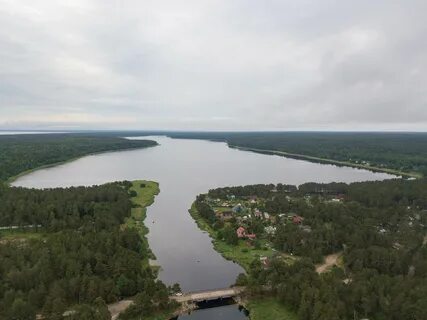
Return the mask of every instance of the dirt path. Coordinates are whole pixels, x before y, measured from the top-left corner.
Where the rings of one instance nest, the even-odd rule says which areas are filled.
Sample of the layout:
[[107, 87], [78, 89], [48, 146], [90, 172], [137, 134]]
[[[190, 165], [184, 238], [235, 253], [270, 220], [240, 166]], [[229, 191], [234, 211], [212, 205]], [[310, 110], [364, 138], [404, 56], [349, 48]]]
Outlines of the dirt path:
[[108, 305], [108, 310], [110, 311], [112, 320], [116, 320], [121, 312], [122, 312], [128, 308], [133, 302], [132, 300], [121, 300], [121, 301], [111, 304]]
[[342, 253], [334, 253], [336, 254], [332, 254], [325, 257], [325, 260], [323, 264], [316, 265], [316, 272], [320, 274], [329, 271], [333, 266], [337, 265], [336, 266], [340, 265], [338, 260], [342, 255]]

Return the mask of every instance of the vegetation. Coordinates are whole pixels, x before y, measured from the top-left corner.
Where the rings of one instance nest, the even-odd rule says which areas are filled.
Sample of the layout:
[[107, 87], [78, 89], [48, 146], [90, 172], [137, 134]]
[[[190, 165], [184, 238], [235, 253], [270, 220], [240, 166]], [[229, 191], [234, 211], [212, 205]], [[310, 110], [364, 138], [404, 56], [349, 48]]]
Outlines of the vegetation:
[[117, 137], [97, 135], [69, 134], [53, 134], [39, 135], [0, 135], [0, 181], [9, 179], [21, 173], [41, 167], [55, 164], [86, 155], [101, 152], [149, 147], [157, 145], [156, 141], [142, 140], [129, 140]]
[[[208, 232], [212, 238], [214, 247], [217, 252], [221, 253], [221, 255], [227, 259], [235, 262], [241, 265], [245, 270], [249, 271], [251, 263], [256, 259], [257, 259], [261, 256], [273, 256], [273, 251], [269, 248], [264, 247], [258, 249], [248, 246], [245, 242], [241, 241], [237, 241], [233, 244], [228, 243], [221, 238], [219, 236], [216, 230], [213, 229], [200, 215], [195, 207], [194, 203], [191, 209], [190, 208], [190, 213], [197, 223], [200, 229]], [[235, 231], [233, 228], [232, 233], [234, 237]]]
[[158, 182], [148, 181], [142, 181], [138, 180], [132, 182], [130, 189], [131, 199], [133, 206], [131, 210], [131, 216], [125, 219], [125, 227], [137, 230], [140, 235], [144, 248], [151, 254], [146, 257], [145, 263], [148, 264], [149, 262], [149, 258], [155, 258], [149, 247], [148, 242], [146, 236], [148, 232], [148, 228], [145, 226], [144, 221], [146, 217], [146, 212], [147, 208], [153, 203], [155, 196], [159, 194], [160, 191]]
[[[47, 319], [61, 319], [64, 312], [72, 318], [81, 319], [109, 319], [110, 315], [106, 307], [106, 303], [114, 302], [124, 297], [137, 296], [134, 308], [138, 308], [139, 315], [148, 315], [170, 308], [168, 288], [158, 280], [147, 262], [149, 254], [148, 247], [144, 243], [140, 229], [135, 226], [144, 209], [138, 205], [151, 203], [158, 190], [157, 184], [145, 182], [121, 182], [92, 187], [81, 187], [62, 189], [37, 190], [2, 186], [0, 190], [0, 226], [19, 226], [23, 229], [1, 231], [7, 234], [0, 241], [0, 319], [34, 319], [39, 312]], [[132, 194], [136, 196], [133, 202], [129, 201]]]
[[279, 302], [275, 299], [270, 297], [266, 297], [262, 298], [258, 298], [255, 300], [251, 300], [246, 306], [250, 311], [250, 316], [251, 320], [298, 320], [297, 316], [291, 312]]
[[414, 176], [427, 175], [427, 133], [365, 133], [343, 132], [228, 132], [207, 132], [205, 133], [171, 133], [170, 136], [176, 138], [192, 138], [207, 139], [226, 142], [231, 146], [255, 149], [255, 151], [269, 153], [273, 151], [285, 152], [288, 157], [302, 158], [316, 162], [324, 162], [328, 160], [340, 161], [344, 165], [352, 165], [381, 170], [394, 169], [397, 173], [402, 172], [409, 174], [418, 173]]
[[[265, 295], [264, 291], [287, 310], [294, 312], [302, 320], [367, 319], [416, 320], [427, 319], [424, 309], [427, 289], [427, 180], [396, 180], [347, 184], [339, 183], [324, 184], [308, 183], [298, 187], [283, 185], [261, 185], [223, 188], [210, 190], [208, 194], [198, 196], [194, 206], [199, 211], [199, 218], [209, 225], [211, 234], [219, 241], [237, 249], [246, 243], [249, 253], [271, 245], [273, 252], [271, 256], [264, 257], [254, 254], [246, 276], [240, 275], [236, 283], [247, 286], [253, 298], [248, 306], [256, 309], [262, 305], [258, 297]], [[322, 263], [324, 256], [340, 252], [343, 256], [329, 269], [316, 268], [316, 264]], [[253, 237], [241, 237], [235, 242], [224, 230], [236, 230], [243, 226]], [[225, 210], [218, 210], [218, 206], [233, 206], [233, 216], [224, 215]], [[247, 266], [248, 262], [236, 254], [234, 260]], [[236, 210], [236, 203], [240, 203], [242, 208]]]

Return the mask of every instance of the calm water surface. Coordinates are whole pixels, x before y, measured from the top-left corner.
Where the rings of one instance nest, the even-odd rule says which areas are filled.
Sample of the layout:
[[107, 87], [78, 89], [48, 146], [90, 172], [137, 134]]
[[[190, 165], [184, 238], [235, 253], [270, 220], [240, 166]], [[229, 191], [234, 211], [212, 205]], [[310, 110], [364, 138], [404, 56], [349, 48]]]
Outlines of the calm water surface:
[[[330, 182], [334, 181], [347, 182], [388, 179], [391, 175], [352, 168], [321, 164], [270, 155], [266, 155], [231, 149], [224, 143], [195, 140], [182, 140], [163, 137], [143, 137], [134, 139], [152, 139], [159, 142], [160, 146], [146, 149], [108, 153], [90, 156], [56, 167], [40, 170], [20, 178], [14, 182], [15, 186], [42, 188], [100, 184], [120, 180], [150, 179], [159, 182], [161, 191], [154, 203], [148, 210], [146, 223], [150, 230], [148, 237], [150, 245], [157, 258], [157, 262], [162, 268], [159, 277], [167, 284], [179, 282], [184, 291], [221, 288], [230, 286], [240, 272], [244, 272], [240, 266], [221, 257], [212, 247], [211, 240], [207, 234], [200, 231], [190, 216], [188, 210], [197, 195], [215, 187], [263, 183], [275, 183], [300, 184], [306, 182]], [[205, 319], [244, 319], [235, 306], [227, 307], [203, 310], [192, 314], [190, 319], [199, 319], [197, 314], [203, 314]], [[233, 317], [225, 315], [234, 312]], [[212, 312], [213, 318], [207, 317]], [[218, 310], [224, 313], [221, 317]]]

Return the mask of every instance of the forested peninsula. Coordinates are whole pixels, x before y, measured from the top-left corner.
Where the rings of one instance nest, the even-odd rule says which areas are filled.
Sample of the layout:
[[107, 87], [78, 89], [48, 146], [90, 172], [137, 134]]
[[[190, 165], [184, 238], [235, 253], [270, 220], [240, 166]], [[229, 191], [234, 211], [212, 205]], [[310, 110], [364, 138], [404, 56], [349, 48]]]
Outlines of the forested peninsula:
[[110, 136], [90, 134], [34, 134], [32, 135], [0, 135], [0, 181], [4, 181], [31, 170], [46, 166], [54, 165], [90, 154], [111, 151], [142, 148], [156, 146], [157, 142], [149, 140], [130, 140], [116, 136]]
[[136, 302], [122, 318], [130, 320], [135, 313], [144, 317], [174, 309], [174, 305], [169, 302], [169, 289], [162, 283], [156, 279], [156, 275], [148, 263], [151, 254], [145, 236], [147, 231], [143, 224], [146, 206], [151, 204], [159, 190], [156, 183], [141, 181], [112, 183], [100, 186], [42, 190], [5, 187], [0, 187], [0, 226], [7, 226], [0, 229], [0, 319], [35, 319], [37, 314], [42, 319], [62, 319], [64, 315], [72, 319], [111, 319], [107, 304], [132, 296]]
[[153, 257], [146, 238], [148, 230], [143, 224], [147, 207], [152, 203], [159, 192], [158, 184], [150, 181], [116, 182], [99, 186], [62, 188], [39, 190], [8, 186], [6, 181], [22, 173], [94, 153], [156, 146], [157, 142], [146, 140], [129, 140], [112, 136], [76, 134], [48, 134], [44, 135], [0, 135], [0, 319], [96, 319], [102, 320], [111, 319], [108, 304], [125, 299], [134, 301], [127, 311], [119, 316], [124, 320], [142, 316], [146, 318], [169, 315], [176, 309], [176, 305], [168, 300], [172, 291], [157, 279], [156, 271], [149, 264], [149, 259]]
[[247, 306], [256, 312], [251, 313], [251, 320], [268, 319], [332, 320], [358, 319], [419, 320], [426, 319], [425, 307], [427, 297], [427, 179], [410, 180], [399, 180], [376, 182], [318, 184], [309, 182], [298, 187], [290, 185], [257, 185], [214, 189], [205, 194], [198, 196], [190, 211], [200, 227], [210, 233], [216, 249], [226, 257], [242, 265], [247, 271], [246, 275], [241, 274], [237, 280], [238, 285], [247, 287]]

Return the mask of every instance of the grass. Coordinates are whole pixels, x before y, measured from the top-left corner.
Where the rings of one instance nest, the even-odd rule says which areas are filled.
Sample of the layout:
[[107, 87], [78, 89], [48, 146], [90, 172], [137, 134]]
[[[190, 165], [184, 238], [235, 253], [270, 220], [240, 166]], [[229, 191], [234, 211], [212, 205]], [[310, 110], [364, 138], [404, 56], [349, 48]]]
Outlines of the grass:
[[269, 297], [267, 298], [258, 298], [255, 300], [251, 300], [246, 304], [246, 308], [250, 311], [250, 319], [253, 320], [297, 320], [298, 318], [296, 314], [290, 311], [282, 304], [278, 300], [274, 298]]
[[[136, 196], [131, 198], [131, 200], [134, 206], [131, 211], [131, 216], [127, 218], [123, 226], [125, 228], [136, 228], [138, 231], [145, 247], [149, 249], [148, 241], [146, 237], [149, 231], [147, 227], [145, 226], [144, 221], [146, 217], [147, 207], [151, 205], [154, 201], [155, 196], [159, 194], [160, 190], [157, 182], [141, 180], [132, 181], [132, 186], [129, 191], [136, 191]], [[154, 259], [155, 258], [152, 252], [150, 258]], [[148, 265], [148, 257], [146, 262]]]
[[0, 233], [0, 239], [3, 240], [11, 241], [18, 240], [30, 240], [34, 239], [39, 240], [44, 238], [46, 234], [43, 232], [26, 231], [18, 230], [14, 229], [16, 230], [1, 230]]

